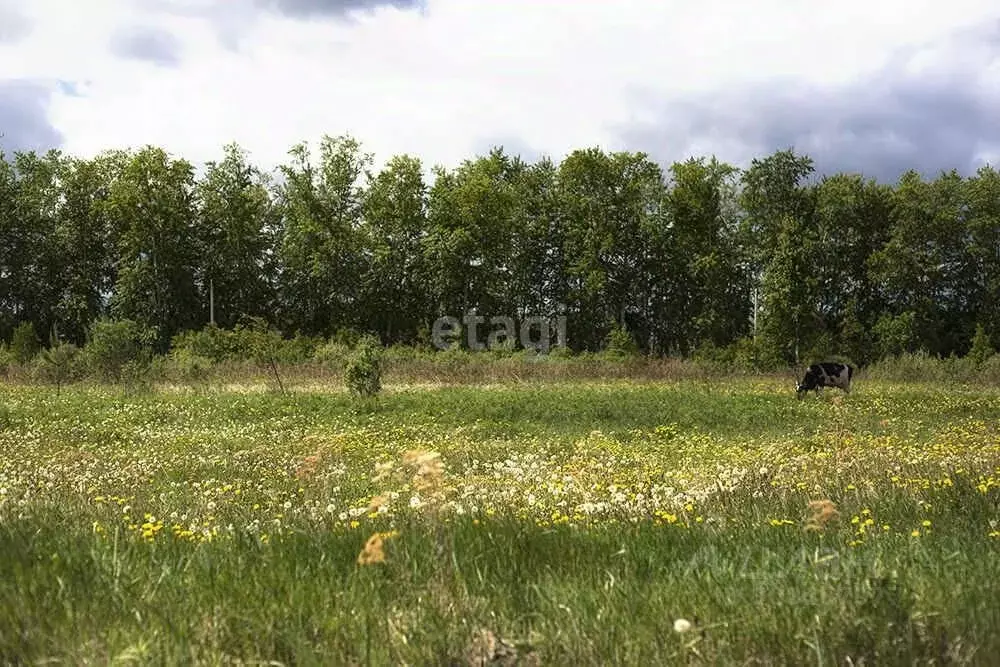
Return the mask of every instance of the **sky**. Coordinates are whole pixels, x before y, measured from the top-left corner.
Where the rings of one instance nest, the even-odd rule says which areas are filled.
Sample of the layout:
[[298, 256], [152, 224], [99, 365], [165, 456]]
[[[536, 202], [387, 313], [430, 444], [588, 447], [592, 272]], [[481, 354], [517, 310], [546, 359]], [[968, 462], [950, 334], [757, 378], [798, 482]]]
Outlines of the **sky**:
[[740, 0], [86, 0], [0, 0], [0, 150], [60, 150], [86, 158], [107, 149], [156, 145], [198, 164], [221, 158], [224, 145], [238, 142], [266, 170], [287, 160], [290, 147], [305, 140], [315, 147], [323, 135], [352, 135], [380, 162], [403, 152], [449, 168], [498, 146], [531, 162], [544, 155], [558, 161], [575, 148], [641, 151], [663, 164], [709, 155], [745, 168], [754, 159], [788, 148], [812, 157], [820, 174], [847, 171], [892, 182], [910, 167], [930, 176], [951, 168], [970, 175], [982, 164], [1000, 165], [1000, 4], [993, 0]]

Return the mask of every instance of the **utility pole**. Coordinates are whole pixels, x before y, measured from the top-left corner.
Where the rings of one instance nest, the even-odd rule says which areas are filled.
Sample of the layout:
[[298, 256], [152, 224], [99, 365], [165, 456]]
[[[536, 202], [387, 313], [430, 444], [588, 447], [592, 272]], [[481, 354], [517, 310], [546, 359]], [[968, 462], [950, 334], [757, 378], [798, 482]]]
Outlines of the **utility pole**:
[[215, 325], [214, 308], [214, 280], [210, 280], [210, 325]]

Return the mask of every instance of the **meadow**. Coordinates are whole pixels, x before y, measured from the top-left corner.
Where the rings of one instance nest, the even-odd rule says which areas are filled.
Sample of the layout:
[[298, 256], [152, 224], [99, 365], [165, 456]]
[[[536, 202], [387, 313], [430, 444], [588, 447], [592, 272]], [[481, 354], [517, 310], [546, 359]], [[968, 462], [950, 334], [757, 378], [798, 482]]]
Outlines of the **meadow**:
[[80, 383], [55, 391], [25, 383], [0, 384], [0, 662], [7, 664], [398, 664], [421, 665], [792, 664], [796, 665], [991, 664], [1000, 650], [1000, 389], [956, 382], [901, 382], [861, 377], [849, 396], [833, 390], [797, 401], [789, 377], [750, 376], [672, 379], [586, 378], [447, 385], [392, 383], [375, 399], [359, 400], [336, 388], [307, 385], [285, 394], [245, 387], [157, 387], [140, 391]]

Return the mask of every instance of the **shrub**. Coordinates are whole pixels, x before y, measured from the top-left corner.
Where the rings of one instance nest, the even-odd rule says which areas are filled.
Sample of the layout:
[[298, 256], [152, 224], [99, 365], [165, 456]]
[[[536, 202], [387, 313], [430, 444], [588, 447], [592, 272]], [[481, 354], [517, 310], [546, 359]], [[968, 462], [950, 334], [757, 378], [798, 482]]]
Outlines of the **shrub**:
[[180, 381], [195, 385], [202, 385], [206, 383], [210, 375], [214, 363], [212, 359], [198, 354], [185, 347], [172, 349], [169, 358], [170, 368]]
[[320, 346], [324, 345], [324, 340], [320, 337], [307, 336], [298, 333], [290, 340], [283, 340], [279, 353], [279, 362], [293, 364], [302, 363], [314, 357], [316, 352]]
[[986, 383], [1000, 385], [1000, 354], [993, 354], [979, 367], [979, 379]]
[[618, 357], [628, 357], [637, 355], [639, 351], [638, 346], [634, 338], [624, 325], [617, 325], [611, 329], [605, 340], [604, 350], [609, 356]]
[[262, 317], [247, 317], [237, 325], [235, 333], [240, 342], [240, 349], [260, 366], [269, 369], [277, 385], [279, 392], [284, 393], [284, 388], [278, 367], [278, 363], [284, 341], [280, 333], [269, 325]]
[[21, 323], [14, 329], [10, 347], [10, 352], [15, 362], [22, 365], [26, 364], [32, 360], [41, 348], [41, 344], [34, 326], [32, 322], [28, 321]]
[[976, 366], [982, 366], [995, 352], [989, 337], [981, 324], [977, 324], [975, 333], [971, 342], [971, 347], [968, 356]]
[[78, 356], [79, 350], [74, 344], [57, 342], [48, 349], [43, 351], [36, 359], [33, 371], [35, 377], [40, 381], [55, 385], [57, 394], [59, 393], [62, 386], [74, 378], [76, 369], [76, 360]]
[[350, 348], [355, 347], [362, 338], [362, 334], [352, 327], [339, 327], [330, 340], [331, 341]]
[[573, 352], [567, 345], [556, 345], [551, 347], [548, 353], [548, 357], [555, 359], [568, 359], [573, 357]]
[[885, 314], [881, 316], [875, 326], [875, 337], [878, 343], [879, 353], [882, 358], [916, 351], [918, 339], [917, 335], [916, 316], [914, 312], [909, 311], [895, 317]]
[[200, 330], [193, 330], [182, 332], [174, 336], [171, 345], [172, 350], [182, 350], [187, 354], [219, 362], [239, 356], [239, 348], [240, 342], [234, 332], [220, 328], [214, 324], [210, 324]]
[[382, 346], [379, 340], [373, 336], [367, 335], [358, 340], [354, 353], [347, 364], [344, 373], [345, 384], [350, 392], [356, 396], [367, 397], [373, 396], [381, 392], [382, 352]]
[[130, 319], [116, 320], [104, 318], [95, 321], [91, 326], [89, 332], [89, 340], [84, 348], [85, 361], [100, 378], [117, 382], [136, 380], [147, 369], [152, 358], [152, 347], [158, 335], [154, 328], [144, 326]]
[[13, 356], [5, 342], [0, 342], [0, 375], [6, 375], [8, 368], [13, 361]]

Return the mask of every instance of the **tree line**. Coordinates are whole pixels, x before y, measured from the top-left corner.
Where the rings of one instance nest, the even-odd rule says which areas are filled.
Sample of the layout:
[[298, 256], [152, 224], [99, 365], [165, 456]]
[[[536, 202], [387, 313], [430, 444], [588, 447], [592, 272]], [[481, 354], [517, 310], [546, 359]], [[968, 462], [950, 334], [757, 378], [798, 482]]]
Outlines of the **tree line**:
[[1000, 174], [989, 166], [966, 178], [951, 170], [929, 180], [912, 170], [890, 185], [849, 173], [817, 176], [812, 159], [788, 149], [756, 159], [744, 170], [712, 158], [692, 158], [663, 168], [644, 153], [578, 149], [557, 163], [545, 157], [531, 164], [498, 148], [449, 169], [434, 166], [429, 180], [419, 158], [398, 154], [376, 171], [373, 158], [353, 136], [323, 137], [316, 150], [304, 143], [291, 148], [286, 163], [270, 174], [255, 166], [241, 147], [231, 144], [199, 174], [191, 163], [156, 147], [108, 151], [88, 160], [58, 152], [0, 154], [0, 338], [8, 341], [18, 325], [28, 321], [46, 342], [57, 339], [83, 345], [98, 318], [130, 320], [155, 331], [154, 346], [162, 352], [179, 333], [204, 328], [212, 316], [221, 328], [233, 328], [247, 317], [260, 318], [285, 335], [330, 336], [346, 331], [375, 333], [384, 344], [426, 344], [434, 319], [443, 316], [565, 316], [568, 347], [574, 350], [600, 350], [612, 336], [626, 336], [644, 353], [688, 356], [743, 352], [780, 364], [836, 354], [863, 364], [886, 355], [921, 350], [941, 356], [967, 354], [977, 330], [981, 340], [997, 341], [1000, 334]]

